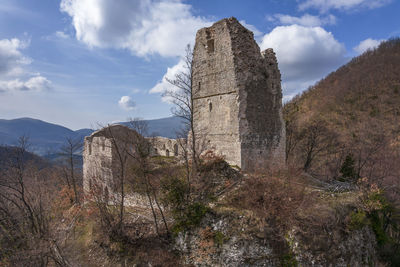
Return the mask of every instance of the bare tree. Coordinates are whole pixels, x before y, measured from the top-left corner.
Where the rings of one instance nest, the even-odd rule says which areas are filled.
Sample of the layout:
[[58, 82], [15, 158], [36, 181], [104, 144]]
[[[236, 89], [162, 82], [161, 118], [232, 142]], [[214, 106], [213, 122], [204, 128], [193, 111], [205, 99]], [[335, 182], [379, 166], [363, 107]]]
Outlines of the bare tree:
[[[193, 63], [193, 51], [189, 43], [186, 48], [186, 52], [184, 58], [184, 70], [176, 74], [173, 79], [165, 78], [169, 83], [174, 86], [174, 89], [168, 89], [163, 95], [163, 97], [167, 97], [175, 105], [171, 110], [173, 115], [174, 115], [184, 120], [186, 133], [189, 133], [191, 145], [191, 171], [188, 177], [188, 187], [190, 191], [190, 178], [193, 178], [194, 174], [197, 170], [198, 164], [198, 155], [196, 146], [197, 142], [196, 138], [198, 133], [195, 132], [194, 125], [194, 107], [193, 102], [195, 97], [192, 85]], [[187, 147], [182, 145], [184, 151], [188, 152]]]
[[129, 126], [134, 130], [136, 134], [135, 138], [131, 139], [133, 150], [128, 152], [129, 156], [131, 157], [138, 166], [135, 173], [142, 182], [145, 188], [145, 192], [149, 202], [152, 212], [154, 220], [156, 231], [160, 236], [158, 224], [157, 217], [152, 198], [153, 199], [159, 211], [166, 231], [169, 236], [169, 231], [165, 216], [161, 206], [159, 203], [156, 191], [153, 186], [151, 182], [151, 169], [149, 160], [150, 160], [152, 145], [155, 145], [144, 137], [148, 135], [148, 124], [143, 120], [136, 118], [133, 119], [129, 119]]
[[53, 216], [51, 216], [52, 205], [51, 204], [56, 194], [56, 190], [51, 183], [53, 177], [49, 177], [47, 172], [36, 167], [38, 163], [32, 155], [27, 152], [28, 144], [28, 138], [22, 136], [19, 140], [18, 146], [10, 148], [8, 152], [9, 160], [4, 167], [0, 171], [0, 241], [2, 245], [0, 251], [0, 259], [4, 256], [8, 257], [8, 262], [12, 265], [29, 265], [46, 266], [50, 265], [65, 266], [71, 266], [63, 254], [51, 226]]
[[125, 205], [125, 198], [126, 194], [125, 190], [125, 186], [127, 178], [128, 158], [128, 152], [131, 147], [131, 142], [129, 141], [133, 139], [129, 131], [120, 131], [114, 130], [112, 126], [109, 125], [108, 127], [105, 127], [105, 131], [111, 142], [113, 153], [113, 159], [115, 155], [116, 160], [110, 164], [115, 165], [110, 167], [119, 171], [114, 174], [118, 175], [114, 181], [119, 189], [120, 198], [119, 201], [119, 210], [118, 231], [122, 236], [123, 230], [124, 211]]
[[66, 173], [65, 172], [67, 182], [69, 187], [69, 181], [71, 181], [74, 192], [75, 198], [75, 202], [76, 204], [80, 204], [79, 194], [77, 186], [76, 172], [75, 168], [76, 162], [77, 161], [76, 156], [77, 154], [81, 154], [83, 145], [81, 141], [79, 139], [75, 139], [68, 137], [67, 136], [64, 146], [61, 147], [60, 155], [65, 158], [69, 170], [69, 178], [71, 179], [68, 179], [68, 174]]
[[288, 162], [294, 151], [299, 142], [299, 130], [297, 124], [298, 117], [298, 113], [299, 109], [294, 99], [292, 102], [286, 103], [283, 110], [284, 114], [285, 123], [286, 129], [286, 162]]
[[328, 147], [330, 147], [335, 139], [333, 135], [325, 126], [323, 121], [313, 121], [303, 129], [302, 138], [301, 149], [304, 154], [304, 161], [303, 170], [307, 172], [310, 168], [312, 163], [317, 156], [324, 152], [328, 151]]

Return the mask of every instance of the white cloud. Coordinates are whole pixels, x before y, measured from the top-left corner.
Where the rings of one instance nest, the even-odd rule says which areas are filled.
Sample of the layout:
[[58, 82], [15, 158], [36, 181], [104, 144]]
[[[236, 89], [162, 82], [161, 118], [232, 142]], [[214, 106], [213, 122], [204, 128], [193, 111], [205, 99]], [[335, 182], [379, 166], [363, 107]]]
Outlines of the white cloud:
[[29, 79], [26, 81], [22, 81], [19, 79], [10, 80], [6, 81], [1, 81], [0, 79], [0, 91], [40, 91], [49, 90], [51, 87], [51, 82], [46, 78], [42, 76], [38, 75]]
[[370, 49], [374, 49], [374, 48], [378, 47], [381, 42], [385, 40], [377, 40], [369, 38], [368, 39], [361, 41], [357, 46], [353, 48], [358, 54], [361, 54]]
[[136, 104], [132, 99], [130, 96], [122, 96], [118, 103], [121, 108], [125, 110], [134, 110], [136, 108]]
[[22, 66], [32, 63], [30, 59], [22, 54], [21, 50], [27, 47], [29, 43], [21, 41], [15, 38], [13, 39], [4, 39], [0, 40], [0, 76], [12, 75], [16, 75], [22, 73]]
[[332, 9], [341, 10], [348, 10], [360, 8], [365, 8], [372, 9], [380, 7], [388, 4], [392, 2], [392, 0], [307, 0], [299, 4], [299, 9], [302, 10], [310, 9], [311, 8], [319, 10], [321, 12], [327, 12]]
[[37, 91], [48, 90], [51, 88], [51, 82], [46, 78], [42, 76], [39, 75], [31, 78], [27, 81], [25, 83], [26, 88], [28, 88], [28, 90], [33, 90]]
[[309, 15], [311, 14], [304, 14], [303, 16], [299, 17], [292, 16], [284, 14], [275, 14], [267, 17], [268, 20], [283, 25], [287, 25], [296, 24], [309, 27], [319, 26], [326, 25], [332, 25], [336, 23], [336, 17], [332, 15], [328, 15], [324, 17]]
[[62, 31], [56, 31], [55, 34], [55, 36], [59, 38], [60, 39], [68, 39], [69, 37], [67, 34]]
[[248, 29], [253, 32], [253, 33], [256, 38], [263, 35], [264, 34], [253, 25], [246, 23], [246, 21], [244, 20], [240, 20], [242, 21], [239, 21], [241, 25], [242, 25]]
[[22, 50], [29, 46], [29, 41], [22, 41], [16, 38], [11, 39], [4, 39], [0, 40], [0, 92], [23, 91], [43, 91], [51, 88], [51, 83], [48, 79], [38, 74], [33, 75], [24, 69], [33, 61], [28, 57], [22, 54]]
[[[346, 51], [344, 45], [338, 42], [331, 33], [320, 27], [307, 27], [295, 25], [289, 26], [281, 26], [274, 29], [268, 34], [264, 35], [260, 45], [261, 49], [273, 48], [277, 55], [280, 70], [281, 70], [283, 82], [282, 86], [284, 90], [285, 100], [305, 89], [342, 64], [346, 61], [345, 55]], [[166, 78], [173, 79], [177, 73], [185, 70], [184, 60], [180, 60], [176, 65], [168, 69], [162, 80], [155, 85], [150, 91], [150, 93], [162, 93], [168, 90], [176, 90], [178, 89], [169, 83]], [[168, 98], [163, 97], [162, 101], [166, 102], [170, 102]]]
[[[185, 62], [182, 58], [177, 64], [170, 68], [168, 68], [166, 73], [163, 77], [161, 81], [157, 83], [154, 87], [150, 89], [149, 93], [159, 93], [161, 94], [168, 90], [169, 91], [179, 90], [178, 89], [178, 88], [168, 82], [167, 79], [173, 80], [177, 74], [178, 74], [185, 71]], [[165, 102], [170, 102], [168, 98], [169, 97], [164, 97], [161, 99]]]
[[261, 44], [261, 49], [273, 48], [276, 53], [280, 70], [281, 70], [284, 88], [286, 95], [302, 90], [333, 70], [343, 64], [346, 60], [345, 55], [346, 51], [344, 45], [338, 42], [331, 33], [320, 27], [307, 27], [295, 25], [289, 26], [280, 26], [273, 29], [270, 33], [265, 35]]
[[178, 0], [163, 0], [159, 1], [145, 0], [120, 1], [106, 0], [62, 0], [60, 6], [61, 11], [65, 12], [72, 17], [72, 23], [75, 29], [77, 39], [91, 47], [108, 47], [128, 49], [138, 56], [145, 56], [154, 54], [158, 54], [162, 56], [179, 56], [183, 54], [186, 44], [193, 43], [196, 31], [200, 28], [210, 25], [212, 23], [205, 18], [194, 16], [191, 11], [191, 6]]

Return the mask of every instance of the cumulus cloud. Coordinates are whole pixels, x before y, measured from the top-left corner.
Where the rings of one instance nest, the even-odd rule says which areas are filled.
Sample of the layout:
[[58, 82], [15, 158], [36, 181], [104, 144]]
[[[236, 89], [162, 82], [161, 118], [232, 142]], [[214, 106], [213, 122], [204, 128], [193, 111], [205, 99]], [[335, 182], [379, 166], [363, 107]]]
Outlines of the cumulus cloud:
[[[153, 88], [151, 88], [149, 92], [152, 94], [153, 93], [159, 93], [161, 94], [168, 90], [169, 91], [179, 90], [178, 89], [178, 88], [168, 82], [167, 79], [172, 80], [174, 79], [176, 75], [186, 70], [185, 67], [186, 66], [185, 62], [182, 58], [177, 64], [170, 68], [168, 68], [166, 73], [163, 77], [161, 81], [156, 84]], [[170, 102], [170, 99], [167, 97], [162, 97], [162, 101], [166, 102]]]
[[[282, 86], [284, 90], [285, 100], [289, 99], [294, 95], [304, 89], [313, 84], [327, 74], [344, 63], [347, 59], [345, 56], [346, 50], [343, 44], [337, 41], [332, 34], [320, 27], [306, 27], [298, 25], [292, 25], [288, 26], [280, 26], [275, 28], [268, 34], [264, 35], [260, 43], [261, 49], [273, 48], [277, 55], [280, 70], [281, 70], [283, 82]], [[150, 93], [162, 93], [168, 90], [178, 90], [168, 82], [166, 78], [173, 79], [177, 73], [185, 70], [185, 65], [182, 59], [176, 65], [168, 69], [161, 81], [156, 84], [150, 91]], [[169, 102], [168, 98], [164, 97], [161, 101]]]
[[275, 15], [268, 16], [267, 19], [272, 22], [283, 25], [287, 25], [296, 24], [309, 27], [319, 26], [326, 25], [331, 25], [336, 24], [336, 17], [332, 15], [328, 15], [323, 17], [306, 14], [300, 17], [292, 16], [284, 14], [273, 14]]
[[153, 54], [158, 54], [162, 56], [181, 56], [187, 43], [193, 43], [197, 29], [210, 25], [212, 23], [205, 18], [192, 15], [191, 5], [185, 4], [178, 0], [164, 0], [160, 1], [144, 0], [121, 1], [105, 0], [98, 1], [92, 0], [62, 0], [60, 6], [61, 11], [67, 13], [72, 19], [72, 24], [76, 32], [76, 38], [91, 47], [108, 47], [128, 49], [137, 56], [145, 56]]
[[121, 108], [128, 111], [130, 110], [134, 110], [136, 108], [136, 104], [132, 99], [130, 96], [122, 96], [118, 103]]
[[374, 49], [374, 48], [378, 47], [381, 42], [385, 40], [377, 40], [369, 38], [367, 39], [362, 41], [355, 47], [352, 49], [355, 51], [359, 54], [361, 54], [370, 49]]
[[51, 82], [46, 78], [42, 76], [38, 75], [29, 79], [26, 81], [22, 81], [19, 79], [17, 79], [5, 81], [0, 80], [0, 91], [40, 91], [49, 90], [51, 87]]
[[28, 42], [24, 42], [18, 39], [14, 38], [15, 39], [4, 39], [0, 40], [0, 76], [11, 75], [16, 75], [22, 73], [22, 69], [24, 65], [27, 65], [31, 63], [31, 59], [30, 59], [22, 54], [21, 50], [28, 46]]
[[372, 9], [380, 7], [389, 4], [393, 0], [307, 0], [300, 3], [298, 8], [301, 10], [311, 9], [310, 8], [316, 9], [323, 13], [328, 11], [332, 9], [341, 10], [348, 10], [358, 8], [365, 8]]
[[291, 94], [295, 91], [299, 91], [310, 85], [342, 64], [346, 61], [345, 55], [346, 51], [344, 45], [338, 42], [331, 33], [320, 27], [306, 27], [298, 25], [292, 25], [290, 26], [280, 26], [273, 29], [270, 33], [265, 35], [260, 46], [262, 49], [273, 48], [276, 53], [284, 84], [285, 94]]
[[24, 69], [33, 61], [28, 57], [21, 52], [29, 45], [29, 42], [20, 40], [16, 38], [11, 39], [4, 39], [0, 40], [0, 92], [15, 91], [41, 91], [49, 89], [51, 86], [51, 82], [46, 78], [37, 73], [34, 77]]

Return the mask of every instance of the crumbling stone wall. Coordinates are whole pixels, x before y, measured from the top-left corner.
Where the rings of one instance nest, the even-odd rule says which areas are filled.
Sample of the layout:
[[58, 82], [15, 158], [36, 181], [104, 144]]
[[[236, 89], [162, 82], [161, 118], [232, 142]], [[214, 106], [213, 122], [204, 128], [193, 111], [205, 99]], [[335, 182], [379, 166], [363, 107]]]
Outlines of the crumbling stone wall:
[[179, 157], [182, 153], [182, 149], [178, 139], [171, 139], [163, 137], [157, 136], [159, 137], [154, 137], [146, 138], [150, 143], [152, 147], [152, 156], [157, 156], [157, 155], [161, 156], [172, 157]]
[[83, 186], [84, 192], [89, 192], [93, 187], [93, 183], [101, 183], [101, 187], [108, 190], [112, 190], [113, 172], [112, 167], [112, 153], [111, 144], [110, 140], [103, 136], [92, 135], [85, 137], [84, 143], [83, 160]]
[[282, 116], [282, 105], [281, 78], [275, 55], [271, 48], [261, 53], [253, 37], [253, 33], [245, 28], [233, 17], [216, 22], [212, 27], [200, 29], [197, 33], [193, 62], [193, 104], [194, 126], [197, 142], [205, 143], [207, 147], [223, 155], [230, 164], [239, 166], [246, 171], [253, 171], [283, 165], [285, 160], [285, 128]]
[[[119, 197], [113, 193], [117, 192], [115, 182], [118, 178], [121, 165], [117, 153], [127, 153], [128, 148], [133, 153], [134, 138], [137, 138], [137, 133], [133, 130], [125, 126], [116, 124], [102, 129], [93, 133], [89, 136], [85, 137], [84, 143], [83, 160], [83, 184], [84, 192], [90, 192], [94, 185], [106, 195], [114, 194], [114, 199]], [[178, 143], [178, 139], [170, 139], [162, 137], [152, 137], [145, 140], [149, 142], [150, 156], [157, 156], [178, 157], [182, 155], [182, 150]], [[128, 155], [125, 167], [133, 164], [133, 159]], [[135, 203], [138, 197], [136, 197], [129, 202]], [[115, 144], [119, 147], [119, 152], [117, 152]]]
[[[137, 133], [125, 126], [116, 124], [104, 128], [93, 133], [84, 139], [83, 164], [83, 183], [84, 191], [88, 192], [93, 189], [93, 185], [106, 196], [111, 196], [116, 190], [117, 184], [116, 184], [119, 179], [118, 175], [120, 174], [121, 164], [118, 154], [120, 154], [127, 159], [123, 164], [125, 168], [133, 162], [133, 159], [127, 155], [128, 151], [133, 151], [133, 147], [131, 147], [137, 137]], [[119, 197], [114, 194], [115, 199]]]

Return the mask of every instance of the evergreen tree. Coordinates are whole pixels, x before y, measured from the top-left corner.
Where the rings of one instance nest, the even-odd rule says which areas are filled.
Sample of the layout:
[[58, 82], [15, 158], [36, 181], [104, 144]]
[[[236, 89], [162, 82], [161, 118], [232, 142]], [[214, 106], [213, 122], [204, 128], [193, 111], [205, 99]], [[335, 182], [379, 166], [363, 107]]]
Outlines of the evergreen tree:
[[341, 175], [341, 180], [346, 181], [355, 181], [358, 177], [357, 173], [355, 169], [355, 161], [352, 154], [348, 154], [345, 159], [340, 170]]

